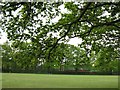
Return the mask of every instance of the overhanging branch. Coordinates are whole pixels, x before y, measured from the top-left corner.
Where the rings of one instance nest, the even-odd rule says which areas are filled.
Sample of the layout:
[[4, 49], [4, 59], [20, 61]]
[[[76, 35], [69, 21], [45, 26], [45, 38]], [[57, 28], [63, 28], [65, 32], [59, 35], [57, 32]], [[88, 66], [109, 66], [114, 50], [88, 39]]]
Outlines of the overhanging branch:
[[100, 23], [96, 25], [92, 25], [90, 29], [86, 32], [82, 34], [78, 34], [72, 37], [72, 38], [75, 37], [80, 37], [89, 36], [92, 30], [95, 28], [102, 26], [114, 26], [118, 28], [120, 28], [120, 27], [114, 24], [120, 22], [120, 18], [114, 21], [104, 23]]
[[79, 19], [80, 21], [83, 15], [84, 15], [88, 8], [91, 4], [91, 2], [89, 2], [85, 7], [83, 10], [83, 11], [79, 17], [77, 17], [79, 18], [69, 24], [68, 25], [67, 33], [66, 31], [63, 36], [62, 36], [58, 39], [57, 40], [53, 45], [53, 47], [51, 47], [50, 51], [49, 49], [48, 59], [49, 61], [50, 57], [50, 54], [52, 51], [57, 45], [57, 43], [69, 33], [72, 25], [78, 22], [79, 22]]

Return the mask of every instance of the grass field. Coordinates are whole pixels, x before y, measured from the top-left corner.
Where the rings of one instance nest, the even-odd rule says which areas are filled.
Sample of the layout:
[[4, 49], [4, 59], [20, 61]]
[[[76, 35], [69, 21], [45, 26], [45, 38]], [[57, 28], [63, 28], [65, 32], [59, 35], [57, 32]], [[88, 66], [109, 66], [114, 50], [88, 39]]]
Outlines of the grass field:
[[60, 75], [44, 74], [24, 74], [10, 73], [12, 74], [8, 73], [3, 73], [2, 76], [2, 87], [5, 88], [118, 88], [118, 76], [107, 76], [101, 75], [103, 76], [97, 75]]

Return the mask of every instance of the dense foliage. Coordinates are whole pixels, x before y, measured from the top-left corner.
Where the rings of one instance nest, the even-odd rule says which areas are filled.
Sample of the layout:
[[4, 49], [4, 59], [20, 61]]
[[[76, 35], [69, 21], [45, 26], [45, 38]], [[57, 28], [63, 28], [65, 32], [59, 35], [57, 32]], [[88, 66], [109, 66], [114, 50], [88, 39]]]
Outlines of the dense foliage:
[[[89, 70], [91, 69], [99, 71], [116, 72], [118, 71], [118, 61], [120, 54], [119, 52], [120, 46], [120, 2], [68, 2], [64, 3], [60, 2], [53, 3], [37, 2], [7, 2], [2, 4], [2, 12], [1, 16], [4, 18], [1, 21], [2, 29], [7, 33], [9, 41], [12, 41], [12, 45], [10, 47], [11, 51], [10, 52], [11, 57], [3, 58], [3, 68], [5, 63], [9, 64], [9, 62], [15, 62], [15, 65], [11, 65], [11, 67], [17, 67], [23, 70], [24, 69], [26, 70], [31, 69], [38, 70], [35, 68], [39, 67], [39, 69], [43, 67], [45, 69], [49, 71], [47, 72], [52, 72], [52, 69], [56, 69], [63, 70], [66, 68], [73, 69], [77, 71], [81, 69], [85, 69]], [[70, 39], [75, 37], [82, 38], [82, 43], [78, 45], [78, 47], [66, 44]], [[9, 53], [9, 46], [6, 48], [2, 48], [5, 50], [7, 49], [6, 53], [3, 54], [3, 56]], [[64, 9], [67, 12], [63, 12]], [[11, 59], [12, 56], [15, 59]]]

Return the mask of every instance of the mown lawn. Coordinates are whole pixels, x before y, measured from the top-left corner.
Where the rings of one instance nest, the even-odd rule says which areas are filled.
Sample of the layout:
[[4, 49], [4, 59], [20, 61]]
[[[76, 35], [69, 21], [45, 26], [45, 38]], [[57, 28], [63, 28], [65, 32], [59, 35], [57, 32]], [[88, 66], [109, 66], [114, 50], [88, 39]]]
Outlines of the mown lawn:
[[103, 76], [99, 75], [61, 75], [45, 74], [25, 74], [9, 73], [3, 73], [2, 76], [2, 87], [5, 88], [118, 88], [118, 76], [107, 76], [101, 75]]

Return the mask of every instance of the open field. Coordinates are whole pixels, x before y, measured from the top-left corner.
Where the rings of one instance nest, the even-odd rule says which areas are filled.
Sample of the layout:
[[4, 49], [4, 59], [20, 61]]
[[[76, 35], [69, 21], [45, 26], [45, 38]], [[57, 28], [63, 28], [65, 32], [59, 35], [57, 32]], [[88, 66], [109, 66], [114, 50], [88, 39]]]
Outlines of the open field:
[[118, 88], [118, 76], [107, 76], [109, 75], [105, 76], [101, 75], [102, 76], [98, 75], [61, 75], [45, 74], [25, 74], [9, 73], [3, 73], [2, 76], [2, 87], [5, 88]]

